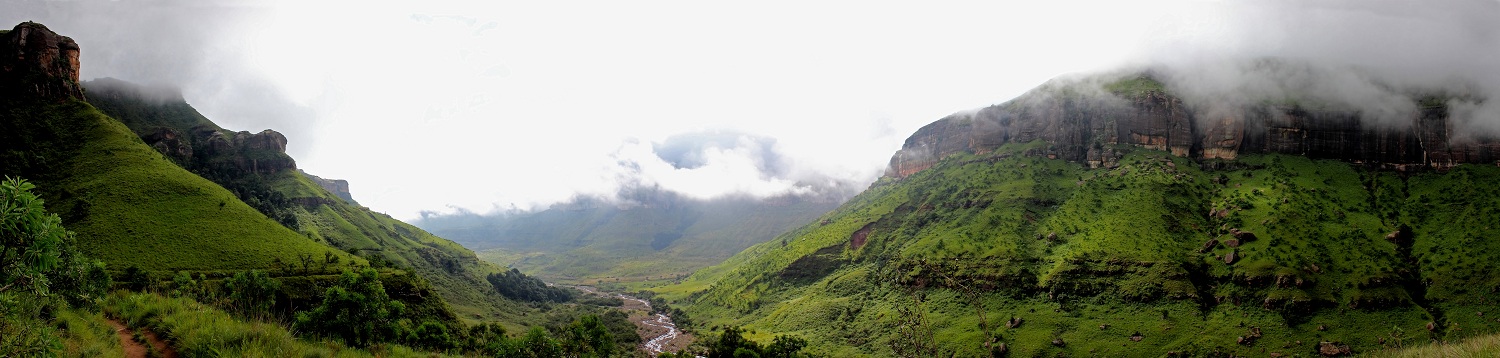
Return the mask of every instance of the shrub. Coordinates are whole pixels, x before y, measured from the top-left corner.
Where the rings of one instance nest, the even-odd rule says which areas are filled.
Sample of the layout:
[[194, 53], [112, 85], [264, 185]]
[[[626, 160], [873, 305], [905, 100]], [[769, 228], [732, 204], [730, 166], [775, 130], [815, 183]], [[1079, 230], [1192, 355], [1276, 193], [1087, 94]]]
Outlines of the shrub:
[[225, 288], [231, 301], [230, 306], [239, 313], [247, 317], [257, 317], [270, 314], [271, 308], [274, 304], [276, 295], [280, 288], [280, 283], [269, 276], [266, 272], [259, 270], [254, 270], [247, 272], [239, 272], [224, 282]]
[[311, 332], [340, 338], [347, 344], [357, 347], [365, 347], [378, 342], [385, 342], [400, 336], [399, 327], [394, 320], [406, 309], [402, 303], [390, 299], [378, 277], [378, 271], [368, 268], [357, 274], [350, 271], [344, 271], [335, 287], [327, 288], [322, 304], [310, 311], [297, 313], [296, 327]]

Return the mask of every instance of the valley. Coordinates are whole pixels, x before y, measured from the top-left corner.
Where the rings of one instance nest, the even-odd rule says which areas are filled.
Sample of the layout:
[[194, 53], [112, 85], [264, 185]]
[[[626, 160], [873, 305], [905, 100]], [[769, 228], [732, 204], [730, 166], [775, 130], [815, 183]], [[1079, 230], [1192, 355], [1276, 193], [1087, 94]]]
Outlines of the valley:
[[[990, 8], [869, 4], [725, 7], [651, 4], [517, 7], [515, 3], [388, 6], [247, 2], [149, 5], [149, 15], [112, 4], [28, 3], [0, 5], [0, 18], [39, 16], [55, 28], [28, 20], [0, 32], [0, 357], [524, 357], [528, 358], [1091, 357], [1432, 357], [1500, 355], [1500, 107], [1500, 67], [1494, 64], [1500, 4], [1173, 4], [1165, 8], [1087, 4], [1105, 17], [1006, 3]], [[1016, 24], [1000, 36], [964, 36]]]

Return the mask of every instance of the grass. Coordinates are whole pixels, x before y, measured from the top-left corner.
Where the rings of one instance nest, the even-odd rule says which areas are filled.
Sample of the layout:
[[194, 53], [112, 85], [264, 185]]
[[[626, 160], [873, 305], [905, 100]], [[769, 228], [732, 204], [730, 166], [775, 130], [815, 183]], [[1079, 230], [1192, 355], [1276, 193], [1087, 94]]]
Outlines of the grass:
[[104, 358], [123, 357], [123, 352], [115, 330], [101, 313], [75, 309], [61, 310], [54, 322], [63, 340], [63, 355], [71, 357], [99, 357]]
[[[198, 269], [271, 268], [265, 258], [238, 254], [243, 248], [219, 243], [245, 240], [287, 250], [289, 255], [278, 256], [283, 263], [298, 263], [297, 255], [308, 254], [321, 263], [325, 251], [339, 255], [339, 266], [367, 264], [366, 258], [376, 261], [375, 265], [397, 267], [420, 276], [421, 280], [407, 280], [435, 291], [441, 300], [424, 299], [440, 320], [453, 320], [448, 305], [463, 319], [473, 321], [499, 320], [519, 326], [530, 309], [496, 296], [484, 276], [501, 270], [497, 265], [481, 261], [468, 249], [382, 214], [344, 202], [315, 183], [310, 177], [292, 168], [268, 172], [235, 174], [233, 163], [247, 159], [291, 163], [284, 153], [267, 149], [213, 152], [207, 143], [193, 143], [193, 158], [176, 158], [176, 162], [204, 173], [224, 187], [234, 188], [260, 202], [259, 210], [279, 219], [275, 222], [236, 199], [233, 193], [224, 193], [223, 208], [197, 206], [181, 192], [158, 193], [174, 206], [142, 208], [144, 212], [155, 216], [119, 224], [118, 230], [140, 230], [130, 225], [158, 221], [173, 232], [195, 235], [206, 232], [221, 232], [237, 237], [232, 240], [216, 237], [201, 245], [175, 240], [143, 240], [139, 243], [99, 248], [99, 252], [125, 252], [141, 260], [152, 257], [174, 264], [153, 264], [146, 269], [194, 269], [177, 263], [229, 258], [229, 265], [201, 264]], [[109, 138], [145, 148], [143, 154], [164, 165], [139, 169], [145, 173], [170, 172], [204, 182], [142, 144], [140, 138], [151, 137], [164, 127], [184, 135], [183, 141], [193, 141], [190, 134], [208, 128], [233, 136], [179, 99], [150, 98], [146, 90], [125, 82], [102, 80], [88, 83], [92, 100], [135, 133], [121, 131], [117, 124]], [[178, 213], [210, 213], [221, 219], [221, 226], [244, 227], [254, 232], [187, 226], [194, 222]], [[101, 185], [98, 191], [118, 189]], [[235, 210], [232, 215], [220, 213], [229, 209]], [[144, 267], [146, 263], [124, 262]], [[296, 242], [277, 241], [286, 237]], [[103, 215], [90, 212], [88, 217]], [[152, 255], [160, 250], [166, 255]]]
[[1500, 356], [1500, 335], [1489, 335], [1479, 336], [1457, 342], [1424, 345], [1401, 349], [1373, 352], [1367, 356], [1374, 357], [1405, 358], [1414, 358], [1441, 357], [1445, 358], [1454, 357], [1466, 358], [1471, 357], [1491, 357]]
[[[88, 256], [103, 260], [118, 270], [131, 265], [150, 270], [187, 270], [262, 269], [270, 267], [273, 260], [294, 260], [300, 254], [320, 255], [337, 249], [312, 241], [284, 227], [235, 198], [234, 194], [211, 182], [182, 169], [140, 141], [127, 127], [81, 102], [71, 101], [63, 103], [14, 105], [3, 120], [18, 128], [8, 134], [9, 145], [17, 146], [25, 152], [11, 151], [4, 161], [6, 174], [27, 177], [38, 183], [49, 209], [60, 214], [68, 228], [78, 234], [80, 249]], [[363, 261], [349, 255], [343, 255], [345, 260]]]
[[186, 298], [169, 298], [155, 294], [118, 291], [106, 298], [103, 303], [105, 312], [124, 321], [131, 328], [148, 329], [163, 337], [180, 355], [188, 356], [285, 357], [290, 356], [317, 357], [416, 357], [439, 356], [435, 353], [421, 352], [399, 345], [382, 345], [365, 350], [348, 348], [337, 342], [299, 340], [281, 324], [239, 320], [220, 310]]
[[[1500, 179], [1500, 167], [1465, 165], [1445, 173], [1401, 174], [1368, 170], [1348, 163], [1282, 155], [1247, 155], [1221, 169], [1203, 169], [1196, 162], [1157, 151], [1119, 147], [1125, 154], [1117, 168], [1093, 168], [1060, 160], [1019, 155], [1038, 143], [1008, 145], [985, 155], [959, 154], [901, 181], [883, 181], [819, 220], [696, 273], [679, 284], [650, 289], [682, 306], [705, 328], [734, 325], [807, 337], [814, 352], [835, 356], [886, 356], [928, 333], [940, 351], [964, 356], [983, 355], [985, 341], [1005, 342], [1014, 356], [1095, 354], [1108, 356], [1168, 353], [1255, 355], [1271, 353], [1315, 355], [1318, 342], [1333, 341], [1363, 353], [1385, 350], [1397, 335], [1407, 342], [1458, 340], [1500, 332], [1500, 324], [1479, 314], [1495, 306], [1491, 295], [1500, 285], [1490, 274], [1499, 258], [1486, 237], [1500, 219], [1500, 190], [1485, 184]], [[1413, 228], [1414, 244], [1406, 247], [1385, 238], [1404, 225]], [[1236, 240], [1235, 230], [1254, 234], [1234, 249], [1223, 244], [1201, 252], [1204, 242]], [[807, 257], [836, 257], [833, 267], [809, 266]], [[1259, 327], [1263, 336], [1246, 346], [1235, 341]], [[857, 248], [849, 242], [856, 231], [868, 231], [867, 244]], [[1021, 327], [1005, 328], [1009, 317], [1024, 317]], [[1222, 260], [1231, 251], [1238, 257], [1231, 265]], [[1137, 331], [1145, 337], [1138, 342], [1127, 339]], [[1437, 331], [1428, 332], [1426, 322], [1436, 322]]]

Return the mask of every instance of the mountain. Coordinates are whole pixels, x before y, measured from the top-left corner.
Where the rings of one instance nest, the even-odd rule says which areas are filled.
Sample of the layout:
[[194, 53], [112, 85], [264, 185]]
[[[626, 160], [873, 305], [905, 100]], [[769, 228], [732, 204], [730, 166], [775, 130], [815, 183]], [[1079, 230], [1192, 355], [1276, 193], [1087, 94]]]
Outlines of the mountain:
[[[285, 152], [287, 139], [276, 131], [238, 132], [224, 129], [198, 113], [174, 90], [139, 86], [108, 78], [80, 84], [77, 43], [29, 21], [0, 34], [0, 174], [31, 179], [50, 211], [60, 214], [66, 227], [77, 233], [79, 249], [84, 255], [104, 261], [117, 276], [131, 268], [141, 269], [156, 282], [183, 271], [217, 280], [247, 269], [267, 270], [281, 281], [288, 305], [279, 306], [286, 314], [316, 304], [324, 290], [345, 267], [372, 266], [381, 269], [381, 278], [393, 298], [406, 302], [409, 315], [418, 320], [436, 319], [457, 328], [460, 319], [504, 322], [508, 324], [540, 324], [539, 317], [525, 318], [532, 307], [499, 296], [486, 276], [503, 272], [501, 267], [482, 261], [462, 246], [354, 204], [346, 186], [304, 174]], [[341, 192], [336, 194], [324, 188], [328, 183]]]
[[150, 270], [177, 271], [265, 269], [277, 261], [291, 262], [303, 255], [322, 257], [327, 251], [337, 254], [346, 262], [365, 262], [330, 245], [313, 241], [281, 225], [240, 200], [232, 192], [177, 165], [141, 141], [127, 126], [105, 115], [84, 101], [82, 87], [77, 83], [78, 47], [71, 39], [55, 34], [39, 23], [23, 23], [0, 36], [0, 53], [4, 54], [0, 79], [0, 117], [0, 174], [28, 178], [37, 184], [50, 209], [60, 214], [67, 228], [78, 233], [80, 249], [88, 256], [100, 259], [117, 268], [132, 266]]
[[892, 158], [887, 175], [901, 178], [928, 167], [950, 154], [961, 152], [984, 153], [1006, 143], [1022, 143], [1039, 140], [1053, 144], [1047, 155], [1074, 161], [1098, 164], [1102, 155], [1096, 143], [1127, 144], [1170, 152], [1178, 156], [1206, 159], [1234, 159], [1242, 153], [1283, 153], [1371, 164], [1390, 169], [1446, 169], [1462, 163], [1492, 164], [1500, 160], [1500, 138], [1459, 129], [1448, 116], [1448, 98], [1433, 93], [1408, 98], [1417, 110], [1402, 114], [1401, 123], [1381, 123], [1362, 115], [1361, 110], [1337, 108], [1307, 100], [1266, 101], [1240, 106], [1213, 103], [1194, 108], [1168, 92], [1163, 84], [1145, 73], [1109, 83], [1102, 87], [1059, 80], [1005, 104], [944, 118], [918, 129]]
[[660, 190], [642, 190], [632, 195], [630, 205], [594, 199], [579, 199], [534, 212], [482, 215], [470, 213], [426, 216], [414, 224], [482, 252], [480, 257], [517, 268], [526, 273], [560, 282], [591, 283], [616, 280], [635, 281], [675, 279], [718, 262], [752, 245], [764, 242], [789, 229], [809, 221], [837, 206], [837, 200], [791, 196], [770, 199], [734, 198], [699, 200]]
[[347, 181], [320, 178], [300, 170], [285, 152], [286, 138], [272, 129], [256, 133], [230, 131], [219, 127], [201, 115], [172, 90], [146, 87], [108, 78], [84, 82], [92, 103], [102, 111], [132, 129], [140, 141], [172, 161], [231, 190], [241, 199], [277, 221], [303, 239], [328, 245], [370, 260], [373, 265], [394, 267], [412, 271], [430, 283], [432, 289], [459, 314], [466, 318], [520, 322], [523, 309], [515, 303], [492, 294], [494, 289], [485, 276], [504, 272], [500, 267], [478, 259], [473, 252], [457, 244], [380, 213], [373, 212], [354, 203]]
[[704, 327], [742, 325], [757, 331], [795, 334], [807, 338], [813, 352], [836, 356], [961, 356], [1184, 355], [1188, 356], [1333, 355], [1375, 351], [1427, 340], [1448, 341], [1500, 331], [1495, 315], [1500, 245], [1489, 239], [1500, 220], [1500, 171], [1492, 156], [1495, 141], [1455, 135], [1441, 100], [1414, 96], [1409, 126], [1372, 125], [1363, 113], [1334, 110], [1307, 100], [1251, 103], [1237, 111], [1202, 111], [1148, 74], [1052, 82], [1004, 104], [944, 118], [915, 132], [893, 158], [887, 176], [822, 218], [693, 274], [681, 284], [655, 289], [664, 298], [681, 305]]

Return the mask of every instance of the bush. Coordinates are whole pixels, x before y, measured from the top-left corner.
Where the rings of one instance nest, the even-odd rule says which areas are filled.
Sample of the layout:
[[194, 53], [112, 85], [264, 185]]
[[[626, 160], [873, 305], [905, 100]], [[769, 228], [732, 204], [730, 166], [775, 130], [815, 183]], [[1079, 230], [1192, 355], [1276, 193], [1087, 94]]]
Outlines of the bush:
[[253, 270], [248, 272], [239, 272], [224, 282], [225, 288], [231, 301], [230, 306], [242, 315], [248, 317], [262, 317], [269, 315], [280, 287], [280, 283], [269, 276], [266, 272], [259, 270]]
[[297, 313], [295, 327], [310, 332], [340, 338], [347, 344], [357, 347], [365, 347], [375, 343], [386, 342], [402, 335], [395, 320], [406, 308], [401, 302], [390, 300], [378, 276], [378, 271], [367, 268], [357, 274], [350, 271], [344, 271], [335, 287], [327, 288], [322, 304], [310, 311]]

